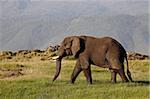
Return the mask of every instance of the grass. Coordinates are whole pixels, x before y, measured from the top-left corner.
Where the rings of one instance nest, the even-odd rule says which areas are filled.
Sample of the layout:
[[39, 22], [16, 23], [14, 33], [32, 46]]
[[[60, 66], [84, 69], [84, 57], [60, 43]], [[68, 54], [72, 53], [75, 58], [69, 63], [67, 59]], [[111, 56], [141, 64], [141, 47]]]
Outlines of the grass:
[[59, 77], [56, 81], [52, 83], [52, 79], [54, 75], [55, 71], [55, 62], [53, 61], [22, 62], [0, 62], [0, 67], [11, 69], [17, 68], [22, 65], [23, 69], [22, 73], [24, 74], [23, 76], [4, 78], [5, 79], [0, 79], [0, 99], [71, 99], [124, 99], [148, 99], [150, 90], [149, 89], [149, 68], [150, 62], [149, 60], [133, 61], [129, 61], [130, 69], [131, 70], [133, 79], [136, 82], [130, 83], [121, 83], [121, 80], [118, 74], [117, 79], [117, 84], [114, 84], [110, 83], [110, 73], [108, 69], [101, 68], [94, 66], [92, 66], [93, 85], [88, 85], [82, 72], [77, 79], [75, 83], [76, 84], [70, 84], [69, 82], [71, 74], [75, 64], [75, 60], [69, 60], [71, 61], [64, 60], [62, 63], [62, 68], [61, 73]]

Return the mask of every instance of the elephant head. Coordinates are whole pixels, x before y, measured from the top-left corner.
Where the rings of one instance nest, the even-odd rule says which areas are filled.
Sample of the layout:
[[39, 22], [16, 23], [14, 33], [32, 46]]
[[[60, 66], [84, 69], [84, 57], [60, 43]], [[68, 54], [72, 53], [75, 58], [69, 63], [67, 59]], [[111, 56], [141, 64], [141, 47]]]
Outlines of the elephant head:
[[59, 53], [59, 55], [57, 59], [56, 60], [56, 71], [55, 75], [53, 79], [53, 81], [55, 81], [59, 75], [61, 68], [61, 62], [62, 58], [69, 55], [73, 55], [74, 57], [78, 57], [78, 55], [81, 50], [81, 44], [82, 46], [81, 42], [81, 38], [76, 36], [72, 36], [70, 37], [66, 37], [62, 42], [60, 46]]

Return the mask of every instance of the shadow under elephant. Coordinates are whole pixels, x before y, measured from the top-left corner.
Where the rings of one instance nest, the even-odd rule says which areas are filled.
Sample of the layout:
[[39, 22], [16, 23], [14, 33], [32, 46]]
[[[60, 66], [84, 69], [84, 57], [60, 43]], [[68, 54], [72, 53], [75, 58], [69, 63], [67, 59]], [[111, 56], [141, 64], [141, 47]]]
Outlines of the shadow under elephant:
[[137, 81], [133, 81], [133, 83], [135, 83], [145, 85], [150, 85], [150, 81], [143, 81], [145, 80], [141, 81], [143, 80], [139, 80]]

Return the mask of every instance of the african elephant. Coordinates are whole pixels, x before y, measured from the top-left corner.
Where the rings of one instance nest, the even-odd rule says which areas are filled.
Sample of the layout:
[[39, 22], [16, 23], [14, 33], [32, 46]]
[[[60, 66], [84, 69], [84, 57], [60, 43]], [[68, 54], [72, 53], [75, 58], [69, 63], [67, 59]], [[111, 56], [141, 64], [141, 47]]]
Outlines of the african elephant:
[[[55, 81], [59, 75], [61, 68], [61, 61], [63, 57], [70, 55], [72, 55], [77, 59], [75, 67], [71, 76], [71, 83], [74, 83], [78, 75], [81, 71], [83, 71], [87, 81], [90, 84], [92, 84], [91, 68], [91, 64], [95, 65], [99, 67], [109, 68], [109, 69], [111, 73], [111, 81], [112, 83], [116, 83], [116, 74], [118, 73], [120, 76], [123, 82], [129, 82], [128, 77], [132, 82], [131, 74], [129, 70], [127, 56], [126, 52], [122, 45], [117, 41], [114, 39], [110, 37], [96, 38], [97, 37], [85, 36], [69, 36], [71, 37], [66, 37], [62, 42], [60, 46], [58, 59], [57, 57], [56, 62], [56, 71], [53, 81]], [[124, 58], [125, 58], [127, 65], [127, 71], [128, 79], [126, 76], [124, 70]]]

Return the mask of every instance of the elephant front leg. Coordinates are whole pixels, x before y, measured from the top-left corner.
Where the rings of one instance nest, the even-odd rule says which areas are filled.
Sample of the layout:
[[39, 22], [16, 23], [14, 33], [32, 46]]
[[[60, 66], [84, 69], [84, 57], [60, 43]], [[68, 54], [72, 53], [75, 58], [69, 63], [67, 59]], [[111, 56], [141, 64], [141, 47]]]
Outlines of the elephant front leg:
[[87, 58], [87, 57], [83, 55], [83, 56], [80, 57], [81, 66], [84, 73], [84, 77], [85, 76], [88, 83], [91, 84], [92, 84], [92, 80], [91, 71], [91, 67], [89, 62], [89, 58]]
[[90, 65], [88, 68], [83, 69], [84, 74], [88, 83], [91, 84], [92, 84], [92, 80], [91, 71]]
[[80, 60], [77, 60], [76, 65], [71, 76], [71, 81], [69, 82], [74, 83], [77, 77], [82, 70], [81, 65], [79, 61]]

